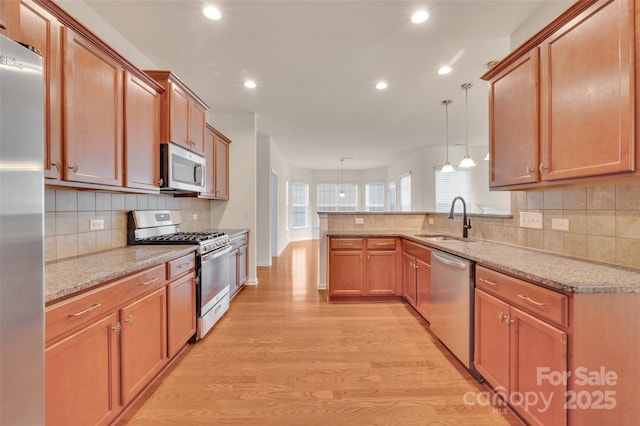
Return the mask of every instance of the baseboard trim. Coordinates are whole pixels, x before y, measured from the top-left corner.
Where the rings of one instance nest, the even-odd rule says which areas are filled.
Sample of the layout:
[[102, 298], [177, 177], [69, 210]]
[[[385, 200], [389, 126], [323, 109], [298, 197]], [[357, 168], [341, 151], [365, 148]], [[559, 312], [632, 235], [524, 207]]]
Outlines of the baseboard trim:
[[245, 283], [245, 285], [249, 285], [254, 286], [258, 285], [258, 280], [257, 278], [255, 279], [248, 279]]
[[318, 283], [317, 290], [326, 290], [327, 288], [327, 287], [326, 283]]

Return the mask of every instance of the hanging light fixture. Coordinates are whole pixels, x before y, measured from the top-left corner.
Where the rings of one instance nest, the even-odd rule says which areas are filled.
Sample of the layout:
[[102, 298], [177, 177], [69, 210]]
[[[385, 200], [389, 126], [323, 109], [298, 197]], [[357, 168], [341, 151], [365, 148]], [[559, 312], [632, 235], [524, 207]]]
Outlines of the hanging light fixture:
[[447, 99], [442, 101], [442, 102], [445, 106], [446, 128], [446, 161], [441, 170], [442, 172], [447, 173], [454, 172], [454, 167], [450, 164], [448, 156], [448, 142], [449, 138], [448, 133], [448, 105], [452, 103], [452, 100]]
[[344, 191], [343, 169], [343, 165], [344, 163], [345, 157], [341, 157], [340, 159], [341, 163], [341, 182], [339, 196], [340, 198], [344, 198], [346, 197], [346, 193]]
[[459, 167], [467, 168], [477, 166], [473, 159], [469, 156], [468, 149], [468, 116], [468, 90], [472, 87], [472, 83], [465, 83], [460, 86], [465, 90], [466, 118], [465, 126], [466, 128], [466, 149], [464, 158], [460, 161]]

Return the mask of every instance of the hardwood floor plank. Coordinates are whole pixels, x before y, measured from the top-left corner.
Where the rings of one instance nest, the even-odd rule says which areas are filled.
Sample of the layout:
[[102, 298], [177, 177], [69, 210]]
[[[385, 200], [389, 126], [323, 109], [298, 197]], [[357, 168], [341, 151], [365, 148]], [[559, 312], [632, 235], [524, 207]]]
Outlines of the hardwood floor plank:
[[279, 426], [334, 425], [515, 425], [520, 423], [512, 413], [501, 413], [486, 404], [465, 404], [464, 394], [479, 395], [488, 390], [482, 385], [478, 384], [430, 332], [427, 324], [402, 302], [327, 304], [325, 292], [317, 290], [318, 241], [292, 243], [270, 268], [258, 268], [259, 285], [246, 287], [232, 302], [230, 310], [206, 338], [187, 348], [173, 365], [119, 422], [119, 424], [164, 426], [179, 425], [275, 425]]

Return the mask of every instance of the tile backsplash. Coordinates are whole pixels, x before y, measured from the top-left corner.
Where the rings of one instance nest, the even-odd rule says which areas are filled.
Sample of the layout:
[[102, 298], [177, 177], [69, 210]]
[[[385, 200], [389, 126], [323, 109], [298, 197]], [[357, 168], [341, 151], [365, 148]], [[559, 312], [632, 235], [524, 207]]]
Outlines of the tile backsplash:
[[[189, 231], [201, 230], [210, 228], [210, 201], [195, 198], [175, 197], [167, 195], [127, 194], [78, 190], [45, 186], [45, 260], [50, 261], [125, 246], [127, 242], [127, 210], [160, 209], [180, 210], [183, 222], [180, 230]], [[104, 229], [93, 231], [89, 229], [91, 219], [103, 219]], [[196, 214], [198, 219], [193, 219]]]

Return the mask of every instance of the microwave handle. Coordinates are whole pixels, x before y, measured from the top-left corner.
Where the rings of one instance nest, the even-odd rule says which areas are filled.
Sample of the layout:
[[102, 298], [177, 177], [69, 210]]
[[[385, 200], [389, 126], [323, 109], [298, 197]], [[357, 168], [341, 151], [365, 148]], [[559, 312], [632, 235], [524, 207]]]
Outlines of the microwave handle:
[[204, 168], [202, 164], [196, 164], [194, 167], [194, 182], [202, 184], [204, 179], [203, 174]]

